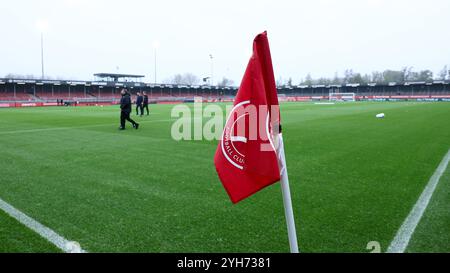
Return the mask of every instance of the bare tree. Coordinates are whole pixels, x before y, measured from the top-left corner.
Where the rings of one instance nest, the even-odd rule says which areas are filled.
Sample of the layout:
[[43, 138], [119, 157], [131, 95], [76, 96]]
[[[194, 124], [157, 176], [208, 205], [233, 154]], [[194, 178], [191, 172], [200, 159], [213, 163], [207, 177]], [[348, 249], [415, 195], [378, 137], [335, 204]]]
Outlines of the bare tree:
[[401, 71], [389, 70], [385, 70], [382, 75], [383, 75], [383, 83], [387, 83], [392, 82], [401, 83], [405, 81], [405, 79], [413, 78], [411, 68], [407, 69], [408, 68], [405, 68]]
[[282, 77], [280, 76], [276, 81], [276, 86], [283, 86], [284, 84]]
[[368, 74], [364, 74], [362, 77], [362, 83], [370, 83], [371, 81], [371, 76]]
[[384, 80], [383, 73], [378, 71], [374, 71], [372, 72], [371, 81], [379, 84], [384, 83]]
[[418, 73], [418, 80], [421, 81], [431, 81], [433, 78], [433, 72], [429, 70], [423, 70], [419, 72]]
[[219, 83], [218, 81], [218, 86], [222, 87], [231, 86], [234, 84], [234, 81], [225, 77], [223, 77], [223, 78]]
[[332, 82], [331, 80], [332, 84], [337, 85], [342, 83], [342, 81], [339, 77], [338, 72], [335, 72], [335, 74], [333, 79]]
[[332, 82], [333, 81], [328, 78], [322, 77], [321, 78], [311, 81], [315, 84], [322, 85], [330, 85]]
[[182, 75], [180, 74], [176, 74], [171, 81], [172, 83], [177, 84], [184, 84], [184, 80]]
[[439, 75], [437, 79], [440, 80], [445, 80], [450, 76], [449, 73], [450, 75], [449, 71], [450, 72], [447, 67], [447, 65], [445, 65], [441, 71], [440, 71], [438, 75]]
[[190, 73], [186, 73], [185, 75], [184, 73], [184, 76], [186, 84], [191, 85], [195, 85], [199, 83], [200, 81], [200, 79], [196, 76], [195, 75]]
[[198, 77], [191, 73], [186, 73], [182, 74], [178, 74], [174, 75], [172, 79], [170, 80], [169, 81], [174, 84], [187, 85], [195, 85], [199, 83], [200, 81], [200, 79]]
[[311, 75], [312, 74], [308, 73], [305, 78], [305, 80], [301, 83], [304, 85], [311, 85], [313, 84], [313, 80]]
[[351, 83], [352, 79], [354, 76], [353, 70], [351, 69], [346, 69], [344, 73], [344, 77], [343, 82], [344, 84]]
[[411, 81], [412, 81], [415, 75], [413, 74], [412, 67], [405, 67], [402, 69], [403, 75], [402, 82]]

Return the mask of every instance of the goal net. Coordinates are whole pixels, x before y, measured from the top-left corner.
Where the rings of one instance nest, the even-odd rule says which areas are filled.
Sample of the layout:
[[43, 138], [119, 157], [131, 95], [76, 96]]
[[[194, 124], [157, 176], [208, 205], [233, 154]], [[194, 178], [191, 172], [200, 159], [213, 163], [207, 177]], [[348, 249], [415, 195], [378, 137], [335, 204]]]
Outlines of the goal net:
[[329, 100], [332, 101], [355, 101], [355, 93], [338, 93], [330, 92], [329, 95]]

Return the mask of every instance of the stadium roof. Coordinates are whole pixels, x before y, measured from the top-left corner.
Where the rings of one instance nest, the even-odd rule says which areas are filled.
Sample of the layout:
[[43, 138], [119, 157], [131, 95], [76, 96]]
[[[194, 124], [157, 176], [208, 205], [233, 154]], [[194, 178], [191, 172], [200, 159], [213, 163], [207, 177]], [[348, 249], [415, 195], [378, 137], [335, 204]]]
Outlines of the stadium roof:
[[125, 74], [107, 73], [98, 73], [94, 74], [95, 77], [104, 78], [113, 78], [115, 82], [116, 81], [120, 78], [143, 78], [146, 76], [142, 75]]

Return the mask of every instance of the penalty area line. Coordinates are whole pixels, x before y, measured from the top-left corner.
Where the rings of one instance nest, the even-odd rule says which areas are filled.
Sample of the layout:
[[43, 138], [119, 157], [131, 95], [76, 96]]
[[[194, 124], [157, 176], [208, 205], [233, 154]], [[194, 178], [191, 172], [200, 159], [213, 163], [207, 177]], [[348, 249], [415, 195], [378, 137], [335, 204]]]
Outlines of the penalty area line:
[[434, 192], [439, 181], [442, 175], [445, 171], [447, 167], [450, 160], [450, 149], [442, 160], [437, 168], [414, 206], [398, 231], [396, 235], [387, 250], [387, 253], [403, 253], [406, 249], [413, 234], [424, 213]]
[[78, 243], [69, 241], [51, 229], [43, 225], [32, 218], [28, 216], [0, 198], [0, 209], [2, 210], [28, 228], [35, 232], [48, 241], [63, 251], [67, 253], [88, 253], [80, 247]]

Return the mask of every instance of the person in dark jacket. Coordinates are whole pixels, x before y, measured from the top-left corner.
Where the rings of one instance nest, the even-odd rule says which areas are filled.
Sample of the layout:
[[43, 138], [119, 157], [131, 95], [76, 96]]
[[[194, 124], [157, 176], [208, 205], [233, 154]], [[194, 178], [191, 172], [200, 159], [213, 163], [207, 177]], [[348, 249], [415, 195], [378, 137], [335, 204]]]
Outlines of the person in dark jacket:
[[143, 97], [140, 92], [137, 92], [136, 107], [136, 115], [139, 115], [139, 109], [140, 111], [140, 116], [144, 115], [143, 114]]
[[147, 93], [144, 90], [143, 95], [143, 109], [146, 109], [147, 115], [148, 117], [149, 113], [149, 109], [148, 107], [149, 101]]
[[126, 89], [122, 89], [121, 92], [122, 97], [120, 103], [121, 112], [120, 121], [120, 125], [119, 130], [125, 130], [125, 122], [128, 121], [133, 124], [133, 128], [138, 129], [140, 125], [130, 118], [130, 114], [132, 110], [132, 104], [130, 96]]

